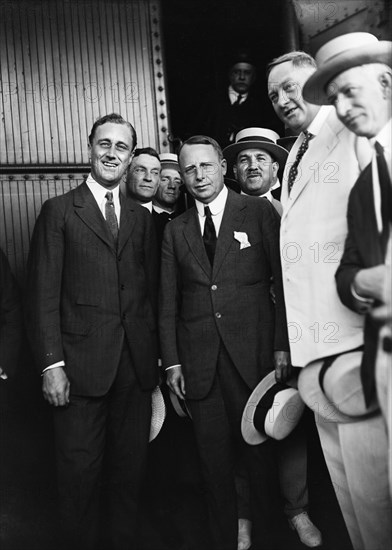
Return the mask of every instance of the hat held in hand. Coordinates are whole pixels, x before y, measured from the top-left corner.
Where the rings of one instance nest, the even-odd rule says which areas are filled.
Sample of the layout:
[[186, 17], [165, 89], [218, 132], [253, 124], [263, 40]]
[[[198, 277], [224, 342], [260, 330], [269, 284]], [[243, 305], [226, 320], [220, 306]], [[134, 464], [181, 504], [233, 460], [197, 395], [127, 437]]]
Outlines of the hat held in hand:
[[283, 439], [289, 435], [297, 425], [303, 413], [305, 406], [297, 389], [288, 384], [284, 384], [276, 382], [275, 377], [275, 371], [272, 371], [258, 384], [252, 393], [245, 407], [242, 418], [241, 425], [241, 429], [244, 440], [251, 445], [256, 445], [264, 442], [269, 438], [277, 440]]

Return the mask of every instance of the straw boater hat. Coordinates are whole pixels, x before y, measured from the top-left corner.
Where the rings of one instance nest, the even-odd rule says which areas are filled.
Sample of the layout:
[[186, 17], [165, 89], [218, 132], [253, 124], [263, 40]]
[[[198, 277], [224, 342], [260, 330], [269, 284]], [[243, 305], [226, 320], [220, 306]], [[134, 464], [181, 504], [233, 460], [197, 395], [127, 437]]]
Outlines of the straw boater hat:
[[162, 168], [173, 168], [178, 171], [180, 171], [178, 159], [178, 155], [171, 153], [161, 153], [159, 156]]
[[247, 443], [251, 445], [256, 445], [264, 442], [269, 438], [280, 440], [284, 438], [291, 433], [298, 423], [302, 415], [305, 406], [297, 389], [292, 385], [277, 383], [275, 379], [275, 372], [273, 370], [258, 384], [252, 393], [245, 407], [242, 418], [241, 425], [242, 436]]
[[303, 401], [316, 413], [316, 421], [347, 423], [362, 419], [377, 412], [379, 407], [375, 404], [366, 409], [360, 373], [360, 369], [363, 353], [359, 349], [314, 361], [301, 370], [298, 381], [298, 388]]
[[149, 441], [151, 442], [159, 433], [163, 425], [165, 419], [166, 413], [166, 408], [163, 396], [159, 386], [157, 386], [152, 393], [152, 413], [150, 431]]
[[235, 164], [237, 156], [239, 152], [246, 149], [259, 148], [268, 152], [278, 163], [280, 168], [283, 168], [288, 156], [288, 151], [275, 142], [281, 137], [277, 133], [269, 129], [254, 127], [244, 129], [237, 133], [234, 143], [226, 147], [223, 151], [223, 155], [229, 166], [233, 166]]
[[316, 54], [315, 59], [318, 68], [309, 78], [305, 84], [302, 92], [305, 100], [311, 103], [321, 105], [329, 103], [325, 90], [330, 81], [342, 72], [356, 66], [372, 63], [382, 63], [391, 66], [392, 58], [392, 42], [388, 41], [379, 41], [373, 34], [361, 32], [356, 32], [339, 36], [331, 40], [322, 46]]

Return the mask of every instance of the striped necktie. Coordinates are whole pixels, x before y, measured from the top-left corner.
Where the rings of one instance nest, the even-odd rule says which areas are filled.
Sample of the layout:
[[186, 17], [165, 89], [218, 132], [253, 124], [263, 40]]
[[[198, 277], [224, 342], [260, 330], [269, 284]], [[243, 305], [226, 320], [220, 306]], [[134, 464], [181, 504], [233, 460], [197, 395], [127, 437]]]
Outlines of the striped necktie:
[[112, 235], [115, 242], [117, 242], [118, 232], [118, 222], [115, 210], [113, 199], [113, 193], [109, 190], [105, 195], [106, 200], [105, 207], [105, 216], [106, 222]]

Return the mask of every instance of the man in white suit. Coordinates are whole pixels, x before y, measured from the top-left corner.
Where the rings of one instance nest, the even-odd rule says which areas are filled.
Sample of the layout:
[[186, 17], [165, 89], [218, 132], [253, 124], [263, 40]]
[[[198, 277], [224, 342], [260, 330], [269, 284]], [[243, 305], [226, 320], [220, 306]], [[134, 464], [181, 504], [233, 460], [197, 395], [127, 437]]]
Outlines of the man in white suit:
[[[363, 344], [363, 319], [358, 313], [351, 311], [342, 304], [337, 293], [334, 276], [342, 255], [347, 229], [346, 213], [349, 193], [361, 171], [370, 160], [370, 148], [365, 139], [356, 137], [339, 121], [333, 107], [315, 105], [303, 100], [302, 89], [306, 81], [316, 70], [316, 64], [313, 58], [304, 52], [291, 52], [271, 61], [268, 70], [268, 93], [276, 114], [289, 129], [299, 135], [289, 154], [283, 178], [281, 200], [283, 208], [280, 237], [284, 290], [290, 341], [291, 360], [293, 366], [302, 368], [312, 361], [355, 349]], [[336, 418], [323, 419], [321, 412], [315, 419], [327, 464], [340, 506], [354, 547], [361, 548], [358, 535], [359, 530], [352, 507], [351, 496], [341, 463], [339, 436]]]

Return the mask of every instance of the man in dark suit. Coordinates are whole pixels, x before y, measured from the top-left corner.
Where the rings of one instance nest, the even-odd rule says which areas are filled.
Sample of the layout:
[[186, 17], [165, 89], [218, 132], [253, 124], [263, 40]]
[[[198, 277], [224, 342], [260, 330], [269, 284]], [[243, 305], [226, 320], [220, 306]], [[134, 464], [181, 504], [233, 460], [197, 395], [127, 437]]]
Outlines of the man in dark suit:
[[254, 83], [256, 79], [256, 64], [247, 51], [239, 51], [231, 58], [228, 70], [229, 85], [214, 94], [208, 94], [196, 116], [191, 129], [193, 133], [200, 133], [213, 137], [219, 144], [223, 148], [233, 142], [236, 134], [243, 128], [265, 125], [265, 112], [263, 112], [262, 104], [254, 91]]
[[0, 380], [6, 380], [9, 375], [13, 375], [16, 369], [20, 350], [22, 329], [22, 322], [21, 307], [19, 289], [10, 267], [8, 260], [2, 250], [0, 250]]
[[136, 143], [134, 127], [119, 115], [111, 114], [96, 120], [89, 137], [91, 172], [84, 184], [66, 194], [46, 201], [37, 220], [32, 239], [28, 263], [27, 286], [27, 326], [36, 366], [43, 377], [43, 393], [53, 410], [60, 504], [69, 547], [95, 550], [98, 544], [99, 502], [103, 468], [105, 463], [109, 509], [108, 516], [110, 539], [104, 547], [118, 550], [133, 547], [138, 495], [146, 458], [151, 418], [151, 393], [157, 384], [157, 343], [155, 326], [157, 255], [154, 229], [147, 211], [119, 193], [119, 186], [130, 164]]
[[[167, 225], [163, 239], [160, 304], [160, 331], [162, 358], [170, 389], [181, 399], [185, 398], [192, 418], [207, 492], [207, 499], [214, 550], [236, 550], [238, 529], [234, 470], [238, 456], [242, 455], [250, 476], [256, 526], [263, 530], [265, 545], [271, 523], [269, 482], [272, 465], [269, 446], [247, 447], [242, 438], [240, 428], [242, 413], [252, 390], [271, 368], [284, 368], [289, 360], [287, 331], [278, 244], [279, 216], [269, 202], [239, 195], [227, 189], [224, 184], [226, 164], [219, 146], [213, 139], [205, 136], [194, 136], [185, 142], [179, 152], [180, 167], [188, 190], [196, 201], [196, 205]], [[272, 305], [269, 292], [271, 275], [275, 279], [276, 305]]]
[[377, 415], [345, 427], [345, 440], [341, 436], [342, 454], [349, 458], [346, 468], [353, 477], [352, 498], [361, 537], [361, 546], [356, 543], [355, 548], [387, 548], [392, 546], [392, 527], [391, 523], [392, 503], [388, 486], [388, 463], [390, 455], [390, 444], [386, 433], [390, 433], [391, 413], [390, 405], [392, 395], [391, 358], [381, 361], [376, 370], [376, 356], [379, 343], [379, 327], [373, 320], [371, 314], [374, 308], [390, 301], [391, 281], [386, 262], [387, 251], [391, 244], [392, 201], [391, 160], [392, 41], [379, 41], [374, 35], [367, 33], [350, 33], [333, 39], [321, 47], [316, 56], [318, 68], [304, 85], [304, 98], [317, 104], [332, 104], [340, 121], [356, 135], [368, 139], [373, 149], [372, 160], [359, 176], [349, 195], [347, 214], [348, 231], [340, 264], [336, 273], [337, 289], [342, 302], [353, 311], [365, 316], [364, 335], [364, 348], [360, 369], [366, 406], [373, 406], [377, 400], [385, 417]]

